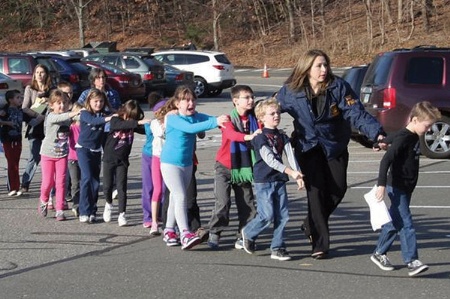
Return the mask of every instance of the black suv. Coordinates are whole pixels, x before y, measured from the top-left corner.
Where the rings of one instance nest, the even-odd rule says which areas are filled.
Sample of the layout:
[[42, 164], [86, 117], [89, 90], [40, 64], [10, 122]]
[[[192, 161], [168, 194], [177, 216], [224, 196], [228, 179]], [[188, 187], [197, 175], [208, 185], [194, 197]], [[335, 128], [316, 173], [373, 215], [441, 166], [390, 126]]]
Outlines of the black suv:
[[416, 103], [425, 100], [429, 101], [441, 111], [442, 116], [425, 135], [420, 137], [422, 154], [430, 158], [450, 158], [450, 48], [439, 48], [432, 46], [420, 46], [410, 49], [398, 49], [393, 51], [381, 53], [376, 56], [367, 71], [362, 84], [360, 96], [366, 110], [378, 119], [387, 133], [399, 130], [406, 126], [412, 106]]

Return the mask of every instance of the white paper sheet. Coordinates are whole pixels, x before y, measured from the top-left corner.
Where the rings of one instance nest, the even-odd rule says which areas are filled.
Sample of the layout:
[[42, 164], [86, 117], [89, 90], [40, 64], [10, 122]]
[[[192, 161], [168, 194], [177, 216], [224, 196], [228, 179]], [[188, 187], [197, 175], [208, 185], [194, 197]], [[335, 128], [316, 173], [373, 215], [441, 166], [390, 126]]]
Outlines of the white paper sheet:
[[375, 196], [377, 186], [375, 185], [368, 193], [364, 194], [364, 198], [369, 206], [370, 212], [370, 220], [373, 230], [381, 229], [382, 225], [392, 221], [387, 207], [384, 200], [378, 201]]

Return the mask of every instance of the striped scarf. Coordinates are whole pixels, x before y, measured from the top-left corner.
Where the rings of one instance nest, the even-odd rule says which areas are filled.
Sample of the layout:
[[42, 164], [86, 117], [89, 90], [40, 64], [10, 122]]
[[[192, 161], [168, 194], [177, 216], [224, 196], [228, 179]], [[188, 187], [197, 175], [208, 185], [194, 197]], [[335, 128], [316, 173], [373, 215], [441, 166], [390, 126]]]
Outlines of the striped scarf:
[[[243, 142], [231, 141], [230, 145], [231, 161], [231, 182], [234, 184], [248, 182], [253, 182], [253, 172], [252, 168], [255, 161], [255, 155], [253, 150], [248, 142]], [[233, 109], [230, 115], [232, 124], [233, 124], [237, 131], [244, 133], [244, 128], [239, 115], [236, 109]], [[249, 113], [248, 116], [249, 133], [251, 134], [258, 129], [258, 124], [257, 120], [253, 114]]]

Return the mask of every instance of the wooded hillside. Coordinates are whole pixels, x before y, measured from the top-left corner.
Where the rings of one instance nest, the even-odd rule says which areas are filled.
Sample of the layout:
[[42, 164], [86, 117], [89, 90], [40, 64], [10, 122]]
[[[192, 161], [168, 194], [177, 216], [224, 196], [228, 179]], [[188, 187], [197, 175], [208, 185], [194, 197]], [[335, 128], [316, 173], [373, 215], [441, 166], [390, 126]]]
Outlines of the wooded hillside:
[[127, 47], [150, 46], [157, 48], [175, 46], [191, 41], [199, 48], [215, 49], [226, 52], [235, 65], [261, 67], [265, 62], [270, 67], [289, 67], [294, 64], [300, 52], [310, 48], [321, 48], [329, 54], [334, 66], [368, 63], [375, 53], [385, 50], [423, 45], [449, 46], [447, 40], [450, 35], [449, 0], [225, 0], [74, 0], [3, 0], [0, 4], [0, 51], [15, 51], [78, 48], [82, 44], [94, 41], [117, 41], [119, 50]]

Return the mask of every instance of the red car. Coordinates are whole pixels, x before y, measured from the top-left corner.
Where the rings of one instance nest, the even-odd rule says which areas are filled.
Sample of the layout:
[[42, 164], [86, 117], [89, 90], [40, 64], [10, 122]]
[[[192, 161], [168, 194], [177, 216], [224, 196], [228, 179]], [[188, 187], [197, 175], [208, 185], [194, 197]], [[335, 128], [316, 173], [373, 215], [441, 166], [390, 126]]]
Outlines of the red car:
[[95, 62], [87, 61], [83, 61], [81, 62], [89, 68], [100, 68], [104, 70], [107, 76], [107, 84], [118, 92], [121, 98], [122, 102], [126, 102], [127, 100], [132, 99], [140, 100], [145, 99], [146, 95], [146, 90], [141, 78], [140, 75], [133, 73], [119, 67], [109, 64], [104, 64]]

